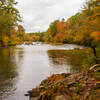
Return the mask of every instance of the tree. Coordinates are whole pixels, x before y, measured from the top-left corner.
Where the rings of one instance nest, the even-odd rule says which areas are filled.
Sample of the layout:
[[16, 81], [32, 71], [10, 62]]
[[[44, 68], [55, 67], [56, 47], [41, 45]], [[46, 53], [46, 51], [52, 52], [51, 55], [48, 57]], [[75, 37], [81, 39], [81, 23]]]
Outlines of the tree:
[[57, 19], [56, 21], [55, 21], [50, 24], [50, 28], [52, 36], [55, 36], [57, 33], [56, 25], [58, 21]]
[[[18, 3], [14, 1], [16, 0], [1, 0], [0, 5], [0, 14], [1, 12], [0, 17], [0, 24], [1, 28], [0, 26], [1, 32], [1, 34], [5, 34], [4, 33], [8, 34], [9, 38], [10, 36], [10, 35], [12, 27], [16, 26], [18, 21], [21, 21], [21, 16], [20, 18], [19, 11], [13, 6], [17, 4]], [[6, 28], [4, 29], [4, 26]], [[3, 31], [5, 30], [6, 30], [7, 31]]]
[[25, 32], [25, 30], [22, 25], [18, 25], [18, 29], [17, 32], [16, 32], [18, 37], [22, 40], [24, 40]]

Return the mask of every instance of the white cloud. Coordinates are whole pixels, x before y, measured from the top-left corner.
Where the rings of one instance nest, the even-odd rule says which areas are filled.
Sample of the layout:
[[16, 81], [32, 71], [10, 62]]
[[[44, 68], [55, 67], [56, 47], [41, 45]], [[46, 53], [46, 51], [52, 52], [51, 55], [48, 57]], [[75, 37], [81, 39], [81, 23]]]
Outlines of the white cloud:
[[84, 0], [19, 0], [19, 3], [17, 7], [19, 9], [20, 13], [23, 18], [23, 23], [22, 23], [24, 27], [26, 30], [26, 32], [32, 32], [41, 31], [45, 31], [48, 27], [51, 22], [57, 19], [65, 18], [66, 19], [74, 14], [78, 12]]

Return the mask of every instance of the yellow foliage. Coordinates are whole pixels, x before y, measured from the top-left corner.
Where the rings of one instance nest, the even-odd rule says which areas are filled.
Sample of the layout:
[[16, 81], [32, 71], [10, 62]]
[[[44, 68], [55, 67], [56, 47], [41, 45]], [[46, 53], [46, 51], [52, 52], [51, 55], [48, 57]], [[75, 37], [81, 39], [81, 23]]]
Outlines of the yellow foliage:
[[38, 41], [40, 38], [40, 36], [33, 35], [32, 39], [33, 37], [33, 41]]
[[93, 8], [93, 13], [95, 14], [99, 14], [100, 16], [100, 6], [97, 6]]
[[2, 40], [4, 43], [8, 43], [9, 39], [9, 37], [8, 36], [4, 36], [3, 35]]
[[12, 40], [16, 40], [16, 35], [14, 34], [12, 34], [11, 37]]

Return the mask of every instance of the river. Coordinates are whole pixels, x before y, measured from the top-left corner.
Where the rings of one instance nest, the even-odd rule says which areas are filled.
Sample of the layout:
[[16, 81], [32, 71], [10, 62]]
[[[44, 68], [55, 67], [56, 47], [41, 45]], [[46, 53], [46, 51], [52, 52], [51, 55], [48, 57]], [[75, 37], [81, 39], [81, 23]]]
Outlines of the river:
[[54, 51], [58, 50], [65, 50], [77, 48], [84, 48], [84, 47], [76, 45], [68, 44], [58, 46], [50, 45], [39, 43], [38, 44], [30, 45], [21, 45], [14, 47], [8, 47], [0, 48], [0, 100], [29, 100], [28, 97], [25, 97], [24, 94], [26, 94], [28, 90], [30, 90], [40, 84], [41, 81], [46, 78], [50, 75], [56, 73], [68, 73], [72, 72], [71, 67], [70, 69], [70, 64], [66, 61], [64, 57], [60, 57], [56, 56], [55, 55], [59, 55], [59, 52], [57, 51], [56, 53], [55, 51], [54, 58], [52, 54], [53, 53], [47, 52], [50, 50]]

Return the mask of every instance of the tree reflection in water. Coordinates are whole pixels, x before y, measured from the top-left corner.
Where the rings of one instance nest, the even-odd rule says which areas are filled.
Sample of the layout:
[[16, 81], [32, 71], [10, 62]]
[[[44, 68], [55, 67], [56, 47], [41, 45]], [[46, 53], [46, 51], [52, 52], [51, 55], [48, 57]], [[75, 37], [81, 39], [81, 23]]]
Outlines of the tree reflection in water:
[[17, 69], [16, 71], [17, 64], [15, 58], [16, 60], [16, 53], [14, 52], [16, 52], [14, 47], [7, 47], [3, 48], [0, 48], [0, 98], [4, 98], [5, 96], [5, 98], [9, 95], [11, 94], [9, 93], [13, 93], [10, 91], [14, 91], [16, 89], [15, 85], [17, 80], [16, 76], [17, 78]]
[[80, 53], [82, 52], [71, 53], [69, 50], [69, 52], [66, 50], [48, 50], [48, 55], [50, 60], [54, 65], [58, 65], [62, 66], [65, 65], [66, 67], [70, 67], [70, 72], [73, 73], [80, 72], [82, 68], [81, 65], [82, 67], [81, 63], [82, 65], [82, 61], [88, 56], [85, 54], [82, 53], [84, 52]]

